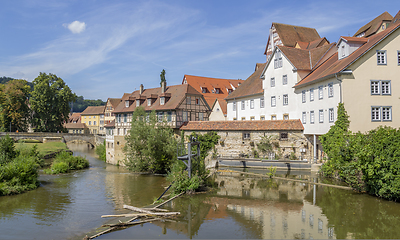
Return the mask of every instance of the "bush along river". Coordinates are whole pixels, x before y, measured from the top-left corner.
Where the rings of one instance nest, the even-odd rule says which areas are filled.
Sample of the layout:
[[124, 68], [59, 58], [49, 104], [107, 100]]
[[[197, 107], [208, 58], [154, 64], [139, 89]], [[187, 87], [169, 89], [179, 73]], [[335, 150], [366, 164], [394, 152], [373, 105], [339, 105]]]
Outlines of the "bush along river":
[[[400, 204], [384, 200], [365, 194], [360, 194], [353, 191], [299, 182], [286, 181], [235, 174], [223, 170], [214, 177], [217, 188], [210, 192], [179, 197], [164, 206], [168, 210], [182, 212], [176, 220], [147, 223], [102, 235], [95, 239], [153, 239], [157, 238], [198, 239], [221, 239], [225, 238], [242, 239], [273, 239], [314, 238], [323, 239], [346, 238], [400, 238], [400, 232], [396, 230], [400, 222]], [[41, 184], [38, 189], [18, 195], [0, 197], [0, 239], [82, 239], [86, 236], [92, 236], [98, 232], [101, 225], [119, 220], [100, 217], [104, 215], [129, 213], [123, 208], [124, 204], [141, 207], [151, 204], [165, 189], [169, 184], [163, 176], [134, 174], [121, 167], [106, 164], [97, 158], [93, 149], [88, 149], [86, 145], [68, 145], [75, 155], [86, 156], [90, 164], [90, 168], [65, 174], [53, 175], [41, 174], [39, 179]], [[293, 171], [285, 177], [306, 179], [319, 182], [324, 181], [306, 171]], [[285, 172], [277, 172], [278, 175], [285, 176]]]

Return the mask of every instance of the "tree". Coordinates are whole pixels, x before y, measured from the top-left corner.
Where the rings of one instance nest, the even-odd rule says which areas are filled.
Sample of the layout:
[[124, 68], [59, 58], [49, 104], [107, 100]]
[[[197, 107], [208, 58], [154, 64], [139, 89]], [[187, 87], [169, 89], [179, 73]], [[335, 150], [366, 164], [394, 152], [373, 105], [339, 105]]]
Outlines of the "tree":
[[0, 129], [4, 131], [17, 131], [25, 131], [27, 130], [30, 117], [30, 109], [28, 105], [28, 99], [31, 89], [26, 80], [12, 80], [3, 85], [0, 88]]
[[160, 75], [160, 80], [161, 78], [160, 85], [161, 87], [162, 85], [163, 84], [161, 83], [166, 82], [165, 74], [166, 74], [165, 70], [163, 69]]
[[124, 149], [127, 159], [125, 163], [131, 170], [138, 171], [144, 171], [156, 173], [165, 173], [169, 171], [176, 157], [176, 141], [174, 137], [173, 129], [169, 127], [165, 121], [159, 121], [159, 120], [154, 111], [150, 114], [146, 113], [143, 107], [139, 107], [134, 111], [131, 125], [130, 134], [125, 137], [127, 143]]
[[38, 77], [33, 81], [34, 85], [34, 89], [30, 100], [31, 108], [33, 112], [33, 117], [32, 122], [36, 132], [51, 132], [64, 131], [63, 123], [67, 121], [70, 110], [70, 103], [76, 100], [76, 96], [62, 79], [53, 74], [40, 73]]

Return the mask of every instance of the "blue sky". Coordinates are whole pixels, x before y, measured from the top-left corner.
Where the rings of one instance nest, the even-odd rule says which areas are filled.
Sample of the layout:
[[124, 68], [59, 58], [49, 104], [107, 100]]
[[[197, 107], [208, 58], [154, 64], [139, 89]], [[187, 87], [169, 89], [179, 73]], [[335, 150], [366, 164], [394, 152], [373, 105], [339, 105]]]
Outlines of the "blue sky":
[[230, 1], [204, 0], [200, 1], [178, 0], [161, 1], [153, 0], [146, 1], [70, 0], [59, 1], [49, 0], [15, 0], [0, 2], [0, 76], [26, 79], [31, 82], [42, 72], [53, 73], [62, 78], [77, 95], [82, 95], [87, 99], [103, 99], [121, 97], [124, 92], [131, 92], [139, 88], [141, 83], [146, 88], [159, 87], [160, 73], [165, 68], [168, 85], [180, 84], [185, 74], [230, 79], [246, 79], [254, 70], [255, 64], [266, 61], [264, 52], [270, 26], [275, 22], [316, 28], [321, 37], [325, 37], [331, 42], [336, 42], [340, 36], [351, 36], [363, 25], [387, 10], [393, 17], [400, 9], [400, 5], [397, 0], [389, 1], [270, 1], [264, 0]]

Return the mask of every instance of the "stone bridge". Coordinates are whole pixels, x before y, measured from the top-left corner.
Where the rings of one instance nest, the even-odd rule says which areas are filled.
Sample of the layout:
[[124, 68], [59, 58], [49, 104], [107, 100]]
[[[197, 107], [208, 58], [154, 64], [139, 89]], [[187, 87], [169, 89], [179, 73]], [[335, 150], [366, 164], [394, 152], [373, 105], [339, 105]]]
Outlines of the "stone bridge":
[[58, 141], [65, 142], [65, 143], [73, 141], [84, 141], [90, 143], [93, 147], [100, 144], [105, 140], [105, 136], [88, 134], [80, 134], [62, 133], [58, 133], [36, 132], [18, 132], [20, 133], [13, 132], [7, 133], [9, 132], [0, 132], [0, 137], [2, 137], [8, 134], [8, 135], [16, 141], [23, 139], [32, 139], [37, 140], [41, 142]]

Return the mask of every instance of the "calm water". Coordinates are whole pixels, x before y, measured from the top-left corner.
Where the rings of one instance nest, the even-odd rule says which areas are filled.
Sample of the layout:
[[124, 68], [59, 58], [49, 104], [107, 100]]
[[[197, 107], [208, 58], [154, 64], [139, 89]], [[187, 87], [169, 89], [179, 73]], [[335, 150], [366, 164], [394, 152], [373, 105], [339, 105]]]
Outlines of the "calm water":
[[[215, 181], [219, 187], [212, 193], [200, 194], [178, 198], [164, 207], [181, 213], [181, 217], [176, 221], [155, 222], [132, 227], [101, 236], [97, 239], [153, 239], [157, 238], [180, 239], [234, 238], [238, 239], [299, 238], [303, 239], [316, 238], [320, 239], [339, 238], [400, 238], [400, 234], [396, 227], [400, 224], [400, 204], [345, 190], [283, 181], [277, 181], [224, 174], [216, 176]], [[36, 190], [21, 195], [0, 197], [0, 239], [82, 239], [86, 234], [90, 236], [99, 231], [101, 225], [116, 221], [116, 219], [104, 219], [100, 215], [128, 213], [122, 208], [123, 204], [142, 207], [151, 204], [163, 191], [168, 184], [163, 177], [132, 174], [119, 167], [108, 165], [97, 159], [93, 151], [82, 145], [69, 146], [78, 155], [85, 155], [91, 164], [89, 169], [68, 174], [55, 176], [40, 175], [41, 186]], [[290, 177], [312, 178], [308, 172], [292, 172]]]

